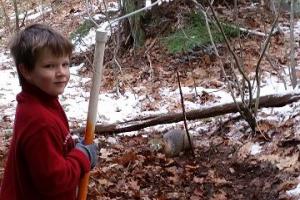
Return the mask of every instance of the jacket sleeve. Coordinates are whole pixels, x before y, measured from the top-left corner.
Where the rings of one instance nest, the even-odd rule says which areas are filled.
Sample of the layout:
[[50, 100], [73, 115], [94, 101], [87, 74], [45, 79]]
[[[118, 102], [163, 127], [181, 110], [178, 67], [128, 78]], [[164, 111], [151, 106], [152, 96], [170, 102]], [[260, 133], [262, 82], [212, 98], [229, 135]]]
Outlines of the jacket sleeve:
[[63, 144], [54, 127], [46, 127], [40, 126], [40, 129], [35, 130], [23, 145], [23, 154], [25, 159], [26, 165], [29, 169], [32, 180], [38, 190], [45, 195], [57, 195], [76, 188], [82, 175], [90, 170], [90, 164], [88, 158], [80, 151], [74, 148], [65, 157], [63, 153]]

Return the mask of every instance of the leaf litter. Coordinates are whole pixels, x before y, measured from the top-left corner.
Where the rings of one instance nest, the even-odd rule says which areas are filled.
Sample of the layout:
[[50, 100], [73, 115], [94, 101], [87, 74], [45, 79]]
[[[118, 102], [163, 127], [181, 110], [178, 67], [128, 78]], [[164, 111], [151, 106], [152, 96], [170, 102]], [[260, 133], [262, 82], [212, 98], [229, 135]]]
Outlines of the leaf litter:
[[[162, 152], [151, 149], [148, 141], [153, 137], [153, 133], [161, 134], [168, 129], [178, 126], [182, 127], [181, 123], [168, 125], [160, 125], [141, 130], [129, 135], [98, 136], [102, 147], [100, 161], [95, 169], [91, 172], [88, 199], [213, 199], [217, 200], [228, 199], [291, 199], [300, 197], [300, 193], [297, 189], [300, 182], [298, 175], [299, 167], [299, 145], [281, 146], [282, 142], [291, 140], [299, 137], [299, 106], [297, 102], [282, 108], [261, 109], [258, 116], [260, 130], [271, 138], [271, 142], [266, 141], [258, 135], [251, 135], [246, 123], [241, 120], [234, 120], [233, 115], [229, 114], [219, 117], [187, 122], [195, 139], [195, 158], [187, 152], [175, 158], [167, 158]], [[187, 108], [190, 109], [213, 105], [230, 101], [230, 97], [219, 77], [215, 58], [209, 54], [194, 51], [198, 56], [191, 59], [187, 62], [189, 54], [169, 55], [157, 41], [153, 40], [146, 43], [146, 47], [133, 56], [130, 51], [121, 58], [124, 76], [120, 96], [116, 95], [115, 80], [112, 68], [108, 65], [104, 72], [103, 84], [99, 104], [99, 123], [110, 123], [129, 119], [136, 115], [144, 115], [181, 110], [179, 93], [173, 69], [177, 67], [182, 75], [182, 81]], [[5, 48], [3, 47], [1, 55], [1, 73], [7, 77], [0, 80], [1, 111], [0, 132], [1, 141], [0, 148], [0, 177], [2, 177], [4, 164], [11, 136], [14, 110], [16, 103], [13, 97], [20, 91], [17, 80], [16, 72]], [[79, 63], [71, 68], [72, 78], [65, 94], [60, 98], [70, 120], [71, 129], [83, 126], [87, 111], [91, 73], [86, 63], [82, 65], [79, 58]], [[53, 15], [49, 13], [46, 20], [55, 21], [55, 27], [65, 27], [67, 33], [76, 25], [84, 14], [79, 15], [75, 18], [61, 6], [61, 14]], [[258, 55], [257, 47], [261, 44], [259, 39], [245, 38], [243, 47], [248, 56], [245, 60], [245, 66], [250, 73]], [[278, 72], [266, 67], [264, 75], [265, 84], [262, 94], [277, 93], [279, 87], [283, 85], [281, 80], [271, 74], [278, 74]], [[282, 64], [286, 64], [286, 55], [283, 50], [285, 38], [279, 35], [272, 39], [275, 47], [270, 49], [270, 53], [275, 55]], [[152, 46], [149, 52], [152, 63], [152, 73], [147, 58], [144, 54], [147, 44]], [[249, 16], [246, 21], [250, 27], [262, 27]], [[78, 1], [64, 3], [76, 9], [82, 7], [82, 3]], [[92, 53], [91, 49], [88, 54], [84, 52], [76, 56], [88, 57]], [[105, 59], [111, 58], [112, 51], [108, 48]], [[133, 88], [136, 94], [130, 92], [129, 86]]]

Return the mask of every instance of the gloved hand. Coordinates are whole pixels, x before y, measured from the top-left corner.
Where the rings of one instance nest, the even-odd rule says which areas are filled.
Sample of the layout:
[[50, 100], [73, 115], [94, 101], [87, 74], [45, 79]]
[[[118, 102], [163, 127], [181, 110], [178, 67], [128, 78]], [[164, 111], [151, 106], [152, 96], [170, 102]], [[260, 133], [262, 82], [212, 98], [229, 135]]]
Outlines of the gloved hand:
[[73, 134], [72, 137], [73, 140], [75, 145], [78, 143], [83, 143], [84, 141], [84, 137], [83, 137], [78, 134]]
[[98, 144], [94, 143], [87, 145], [84, 144], [84, 140], [79, 141], [81, 142], [76, 143], [75, 148], [81, 151], [88, 157], [90, 161], [91, 169], [92, 169], [96, 166], [98, 159], [99, 148]]

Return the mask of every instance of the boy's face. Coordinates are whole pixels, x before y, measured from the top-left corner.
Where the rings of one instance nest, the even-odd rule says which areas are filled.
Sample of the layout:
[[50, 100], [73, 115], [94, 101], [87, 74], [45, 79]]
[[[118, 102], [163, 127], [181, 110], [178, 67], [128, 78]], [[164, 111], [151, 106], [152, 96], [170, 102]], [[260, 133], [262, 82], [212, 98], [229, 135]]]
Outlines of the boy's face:
[[70, 77], [69, 66], [69, 56], [58, 57], [54, 56], [50, 50], [46, 48], [41, 51], [38, 58], [32, 71], [26, 73], [25, 77], [27, 81], [36, 86], [42, 90], [50, 95], [55, 96], [63, 93], [64, 89], [68, 82]]

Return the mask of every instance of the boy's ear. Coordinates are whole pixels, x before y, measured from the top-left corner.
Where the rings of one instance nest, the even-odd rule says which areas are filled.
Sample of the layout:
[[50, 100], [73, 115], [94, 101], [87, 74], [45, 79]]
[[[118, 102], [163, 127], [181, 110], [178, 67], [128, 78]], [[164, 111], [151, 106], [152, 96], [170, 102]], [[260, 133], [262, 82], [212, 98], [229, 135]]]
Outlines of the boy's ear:
[[19, 64], [19, 68], [20, 72], [24, 78], [28, 81], [30, 81], [31, 77], [30, 74], [31, 74], [29, 70], [28, 70], [24, 64]]

